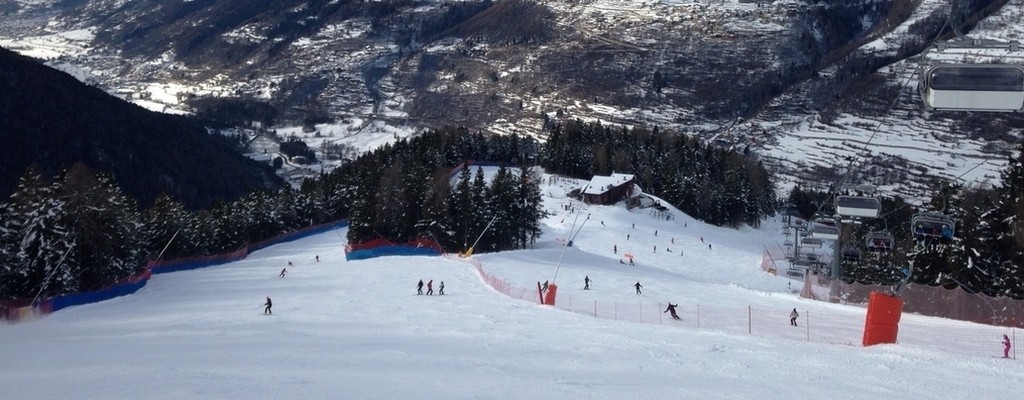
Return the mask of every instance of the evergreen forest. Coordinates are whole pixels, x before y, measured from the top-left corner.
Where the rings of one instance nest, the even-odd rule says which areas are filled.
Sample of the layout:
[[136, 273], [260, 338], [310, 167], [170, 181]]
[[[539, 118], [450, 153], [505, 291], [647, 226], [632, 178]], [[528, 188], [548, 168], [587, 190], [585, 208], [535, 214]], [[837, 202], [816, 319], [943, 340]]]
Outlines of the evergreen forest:
[[[770, 175], [753, 157], [700, 142], [686, 135], [644, 128], [625, 128], [573, 121], [550, 127], [550, 140], [545, 143], [516, 136], [489, 136], [454, 127], [430, 131], [377, 148], [294, 189], [253, 191], [239, 198], [194, 211], [165, 193], [144, 209], [107, 174], [78, 163], [52, 178], [31, 167], [26, 170], [11, 197], [0, 205], [0, 299], [30, 298], [96, 290], [144, 269], [147, 259], [219, 254], [304, 227], [345, 219], [349, 220], [348, 242], [360, 243], [381, 239], [399, 244], [416, 239], [435, 240], [446, 252], [485, 252], [529, 248], [538, 238], [543, 216], [538, 165], [548, 172], [581, 179], [615, 172], [633, 174], [642, 190], [669, 202], [695, 218], [720, 226], [756, 225], [779, 209]], [[880, 217], [843, 226], [843, 248], [857, 248], [863, 256], [842, 259], [843, 281], [894, 285], [911, 264], [911, 282], [1001, 297], [1024, 298], [1024, 275], [1020, 269], [1024, 244], [1021, 193], [1024, 182], [1024, 160], [1019, 156], [1010, 159], [999, 186], [967, 188], [946, 183], [933, 188], [931, 201], [917, 206], [897, 197], [883, 197]], [[940, 211], [957, 222], [954, 238], [922, 240], [911, 233], [909, 221], [920, 211]], [[808, 191], [795, 187], [787, 198], [795, 214], [807, 219], [829, 214], [833, 193]], [[896, 239], [891, 251], [875, 252], [864, 249], [866, 236], [884, 230]], [[497, 173], [485, 178], [480, 164], [498, 165]]]
[[[361, 243], [377, 239], [400, 243], [415, 239], [435, 240], [446, 252], [463, 252], [474, 246], [476, 253], [528, 248], [540, 235], [539, 221], [544, 215], [540, 192], [538, 165], [556, 173], [587, 179], [593, 174], [634, 173], [643, 190], [679, 205], [696, 218], [720, 225], [756, 224], [774, 211], [774, 188], [762, 166], [742, 155], [708, 146], [681, 134], [642, 129], [609, 128], [577, 121], [551, 127], [552, 142], [545, 144], [516, 136], [486, 136], [460, 128], [444, 128], [385, 145], [293, 189], [253, 191], [237, 199], [195, 210], [166, 194], [158, 196], [150, 207], [142, 208], [138, 200], [126, 194], [110, 176], [79, 163], [51, 178], [31, 166], [26, 170], [10, 198], [0, 208], [0, 299], [29, 298], [95, 290], [143, 270], [147, 259], [220, 254], [300, 228], [343, 219], [349, 220], [348, 242]], [[497, 173], [487, 179], [477, 164], [498, 165]], [[712, 203], [700, 199], [709, 196], [722, 201]]]

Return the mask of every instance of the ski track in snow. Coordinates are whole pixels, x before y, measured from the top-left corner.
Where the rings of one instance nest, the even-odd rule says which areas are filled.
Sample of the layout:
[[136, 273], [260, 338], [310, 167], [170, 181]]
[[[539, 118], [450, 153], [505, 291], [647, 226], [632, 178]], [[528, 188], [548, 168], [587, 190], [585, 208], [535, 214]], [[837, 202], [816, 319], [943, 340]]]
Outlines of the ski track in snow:
[[[679, 303], [683, 322], [647, 324], [608, 320], [509, 298], [488, 287], [467, 261], [438, 257], [385, 257], [346, 263], [342, 229], [256, 251], [244, 260], [210, 268], [157, 275], [138, 293], [104, 302], [69, 308], [33, 321], [0, 327], [0, 399], [185, 399], [410, 399], [586, 398], [591, 399], [840, 399], [1014, 398], [1024, 391], [1024, 363], [991, 357], [1000, 353], [999, 337], [992, 337], [991, 353], [966, 356], [942, 350], [959, 345], [954, 335], [923, 341], [914, 337], [929, 334], [901, 331], [901, 344], [860, 347], [864, 308], [802, 300], [789, 289], [790, 280], [765, 274], [758, 268], [762, 244], [776, 241], [779, 224], [768, 220], [762, 229], [709, 227], [675, 211], [675, 220], [653, 219], [646, 210], [628, 211], [622, 206], [584, 206], [581, 212], [591, 216], [565, 253], [556, 238], [568, 238], [574, 217], [560, 210], [570, 183], [540, 187], [553, 195], [546, 200], [555, 214], [543, 221], [545, 233], [531, 250], [476, 255], [486, 272], [525, 289], [549, 279], [559, 285], [558, 302]], [[778, 326], [767, 335], [691, 326], [687, 308], [696, 305], [709, 308], [779, 310]], [[816, 329], [834, 330], [848, 339], [834, 343], [808, 342], [788, 326], [788, 309], [834, 317], [815, 320]], [[416, 296], [415, 285], [418, 279], [444, 281], [446, 296]], [[904, 320], [936, 321], [936, 330], [972, 324], [907, 315]], [[624, 250], [634, 253], [637, 266], [618, 264]], [[274, 299], [273, 316], [261, 315], [266, 296]], [[277, 275], [290, 260], [294, 265], [284, 279]], [[642, 282], [644, 295], [636, 296], [632, 284]], [[584, 276], [590, 276], [592, 290], [582, 290]]]

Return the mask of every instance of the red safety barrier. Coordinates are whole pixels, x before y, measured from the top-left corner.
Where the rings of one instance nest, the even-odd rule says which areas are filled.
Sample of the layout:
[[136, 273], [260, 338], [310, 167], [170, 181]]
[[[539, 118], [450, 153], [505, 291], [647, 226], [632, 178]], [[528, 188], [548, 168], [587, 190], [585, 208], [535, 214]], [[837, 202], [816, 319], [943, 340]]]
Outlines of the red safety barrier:
[[545, 294], [544, 300], [544, 304], [554, 306], [556, 303], [557, 285], [550, 283]]
[[899, 326], [903, 305], [903, 301], [899, 297], [875, 291], [870, 294], [866, 318], [863, 338], [862, 342], [863, 346], [868, 346], [878, 344], [893, 344], [897, 341]]

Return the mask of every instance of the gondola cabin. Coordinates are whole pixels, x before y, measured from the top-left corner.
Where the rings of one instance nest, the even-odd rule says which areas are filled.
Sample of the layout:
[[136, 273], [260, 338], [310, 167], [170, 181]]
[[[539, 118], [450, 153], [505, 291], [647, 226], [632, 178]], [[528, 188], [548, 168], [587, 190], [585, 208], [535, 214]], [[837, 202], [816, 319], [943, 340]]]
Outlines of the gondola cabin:
[[926, 108], [930, 110], [1012, 112], [1024, 112], [1024, 66], [1001, 64], [940, 64], [926, 69], [920, 85], [921, 95]]
[[866, 236], [865, 245], [867, 250], [873, 252], [883, 252], [891, 250], [893, 247], [895, 240], [892, 234], [887, 232], [871, 232]]
[[843, 217], [851, 217], [874, 218], [878, 216], [880, 208], [880, 199], [873, 197], [854, 196], [846, 195], [841, 195], [836, 197], [835, 206], [836, 213]]
[[955, 233], [955, 222], [948, 216], [944, 214], [935, 212], [923, 212], [912, 217], [911, 224], [911, 230], [917, 238], [928, 237], [951, 239]]

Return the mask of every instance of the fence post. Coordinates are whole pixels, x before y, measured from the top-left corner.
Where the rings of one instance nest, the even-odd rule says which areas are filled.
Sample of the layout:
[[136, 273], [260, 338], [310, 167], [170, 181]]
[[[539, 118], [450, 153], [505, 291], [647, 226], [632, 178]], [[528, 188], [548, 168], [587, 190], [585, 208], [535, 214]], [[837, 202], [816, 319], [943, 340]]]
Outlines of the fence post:
[[1013, 354], [1013, 358], [1016, 359], [1017, 344], [1016, 335], [1016, 327], [1011, 327], [1011, 334], [1013, 339], [1012, 342], [1013, 346], [1012, 348]]
[[696, 319], [697, 329], [700, 329], [700, 314], [699, 305], [700, 304], [696, 305]]
[[752, 313], [751, 306], [748, 305], [748, 334], [752, 334]]
[[805, 320], [806, 329], [807, 341], [810, 342], [810, 318], [809, 311], [805, 310], [806, 317]]
[[596, 319], [598, 317], [597, 306], [597, 302], [595, 299], [594, 304], [594, 315]]

